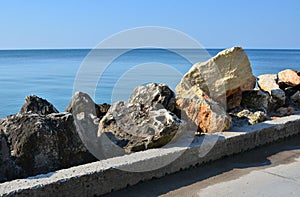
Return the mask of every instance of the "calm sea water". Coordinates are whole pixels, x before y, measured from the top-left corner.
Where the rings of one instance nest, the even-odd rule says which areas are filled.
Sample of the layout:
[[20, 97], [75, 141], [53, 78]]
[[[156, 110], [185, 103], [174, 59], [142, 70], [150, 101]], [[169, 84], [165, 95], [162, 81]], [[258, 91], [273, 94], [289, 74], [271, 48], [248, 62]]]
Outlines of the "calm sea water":
[[[63, 111], [71, 99], [74, 89], [73, 87], [77, 74], [82, 72], [83, 63], [90, 50], [86, 49], [78, 50], [0, 50], [0, 118], [12, 114], [17, 113], [24, 102], [25, 96], [33, 94], [45, 98], [52, 103], [59, 111]], [[96, 88], [93, 97], [97, 103], [101, 103], [105, 102], [110, 103], [116, 100], [123, 100], [129, 97], [132, 90], [135, 86], [151, 82], [168, 83], [173, 90], [181, 77], [196, 61], [203, 61], [209, 58], [206, 54], [202, 54], [195, 50], [186, 50], [183, 52], [193, 59], [192, 63], [179, 55], [170, 51], [155, 49], [141, 49], [128, 52], [115, 59], [107, 68], [102, 68], [103, 72], [97, 77], [98, 81], [94, 82]], [[300, 50], [245, 50], [251, 63], [254, 75], [270, 73], [277, 73], [282, 70], [287, 68], [300, 70]], [[108, 50], [99, 52], [98, 62], [94, 62], [94, 67], [101, 66], [101, 61], [106, 62], [106, 57], [113, 56], [117, 53]], [[92, 79], [97, 73], [90, 68], [85, 74]], [[208, 52], [212, 57], [222, 49], [209, 49]], [[83, 85], [81, 91], [85, 91]]]

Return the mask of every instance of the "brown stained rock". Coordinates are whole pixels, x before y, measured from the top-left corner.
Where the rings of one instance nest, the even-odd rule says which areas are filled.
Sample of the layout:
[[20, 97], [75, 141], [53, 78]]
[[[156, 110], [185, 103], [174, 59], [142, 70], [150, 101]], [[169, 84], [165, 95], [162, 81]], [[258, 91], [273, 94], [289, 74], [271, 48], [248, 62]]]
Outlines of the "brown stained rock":
[[253, 87], [254, 80], [250, 63], [246, 54], [241, 47], [234, 47], [225, 50], [219, 53], [214, 57], [205, 62], [196, 63], [184, 76], [181, 80], [181, 82], [177, 85], [176, 90], [178, 97], [183, 98], [192, 98], [196, 97], [201, 98], [203, 93], [207, 95], [213, 100], [222, 104], [222, 106], [227, 107], [226, 98], [233, 94], [237, 92], [238, 88], [244, 85], [246, 89]]
[[278, 77], [280, 81], [290, 86], [295, 86], [300, 85], [300, 72], [295, 70], [287, 69], [285, 70], [284, 70], [278, 73]]
[[176, 102], [179, 107], [186, 112], [187, 116], [200, 128], [203, 133], [211, 133], [220, 132], [225, 130], [229, 130], [231, 127], [231, 119], [222, 106], [221, 106], [217, 103], [213, 101], [206, 100], [205, 98], [190, 99], [186, 98], [178, 98]]
[[277, 83], [278, 79], [276, 74], [264, 74], [266, 75], [262, 75], [258, 76], [258, 85], [260, 89], [265, 91], [269, 93], [271, 96], [274, 103], [276, 107], [274, 108], [277, 108], [285, 104], [286, 97], [285, 92], [281, 89]]

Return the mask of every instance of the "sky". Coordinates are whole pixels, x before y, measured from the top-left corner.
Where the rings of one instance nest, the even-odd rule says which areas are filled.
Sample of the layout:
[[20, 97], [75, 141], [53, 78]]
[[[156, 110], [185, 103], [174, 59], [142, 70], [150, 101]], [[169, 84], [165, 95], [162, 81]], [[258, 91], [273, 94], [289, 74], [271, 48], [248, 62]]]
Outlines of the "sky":
[[159, 26], [171, 28], [184, 32], [195, 39], [206, 48], [225, 48], [237, 45], [247, 48], [262, 48], [271, 49], [275, 48], [294, 49], [300, 49], [300, 0], [294, 0], [201, 0], [132, 0], [2, 0], [0, 4], [0, 49], [79, 48], [92, 48], [109, 36], [124, 30], [144, 26]]

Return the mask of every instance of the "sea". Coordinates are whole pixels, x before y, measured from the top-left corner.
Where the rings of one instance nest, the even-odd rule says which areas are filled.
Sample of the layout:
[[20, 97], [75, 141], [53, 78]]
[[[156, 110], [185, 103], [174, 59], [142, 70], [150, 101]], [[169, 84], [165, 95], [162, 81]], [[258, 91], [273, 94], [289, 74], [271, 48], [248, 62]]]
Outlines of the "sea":
[[[29, 95], [36, 95], [46, 99], [54, 105], [59, 111], [63, 111], [71, 100], [72, 96], [76, 91], [80, 91], [88, 93], [97, 103], [112, 103], [119, 100], [125, 100], [129, 98], [134, 88], [139, 85], [144, 85], [152, 82], [168, 84], [173, 91], [181, 78], [191, 67], [195, 63], [200, 61], [204, 62], [224, 49], [209, 49], [205, 50], [191, 49], [170, 50], [150, 48], [146, 49], [121, 50], [107, 49], [95, 50], [87, 49], [15, 50], [0, 50], [0, 118], [13, 114], [17, 114], [24, 103], [25, 97]], [[264, 49], [245, 49], [250, 61], [254, 76], [265, 74], [275, 74], [284, 69], [291, 69], [300, 70], [300, 50]], [[218, 74], [208, 77], [216, 78]]]

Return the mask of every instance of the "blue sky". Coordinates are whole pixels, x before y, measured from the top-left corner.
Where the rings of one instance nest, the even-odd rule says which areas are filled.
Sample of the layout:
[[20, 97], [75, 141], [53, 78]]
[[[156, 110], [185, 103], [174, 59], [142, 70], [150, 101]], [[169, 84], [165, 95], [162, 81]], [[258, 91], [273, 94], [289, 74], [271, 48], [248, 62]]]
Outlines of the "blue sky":
[[239, 45], [245, 48], [300, 48], [300, 0], [248, 0], [209, 0], [205, 1], [197, 0], [151, 0], [147, 1], [139, 0], [52, 0], [45, 1], [33, 0], [7, 0], [0, 2], [0, 49], [47, 48], [91, 48], [110, 35], [126, 29], [142, 26], [162, 26], [176, 29], [186, 33], [196, 39], [206, 48], [224, 48]]

